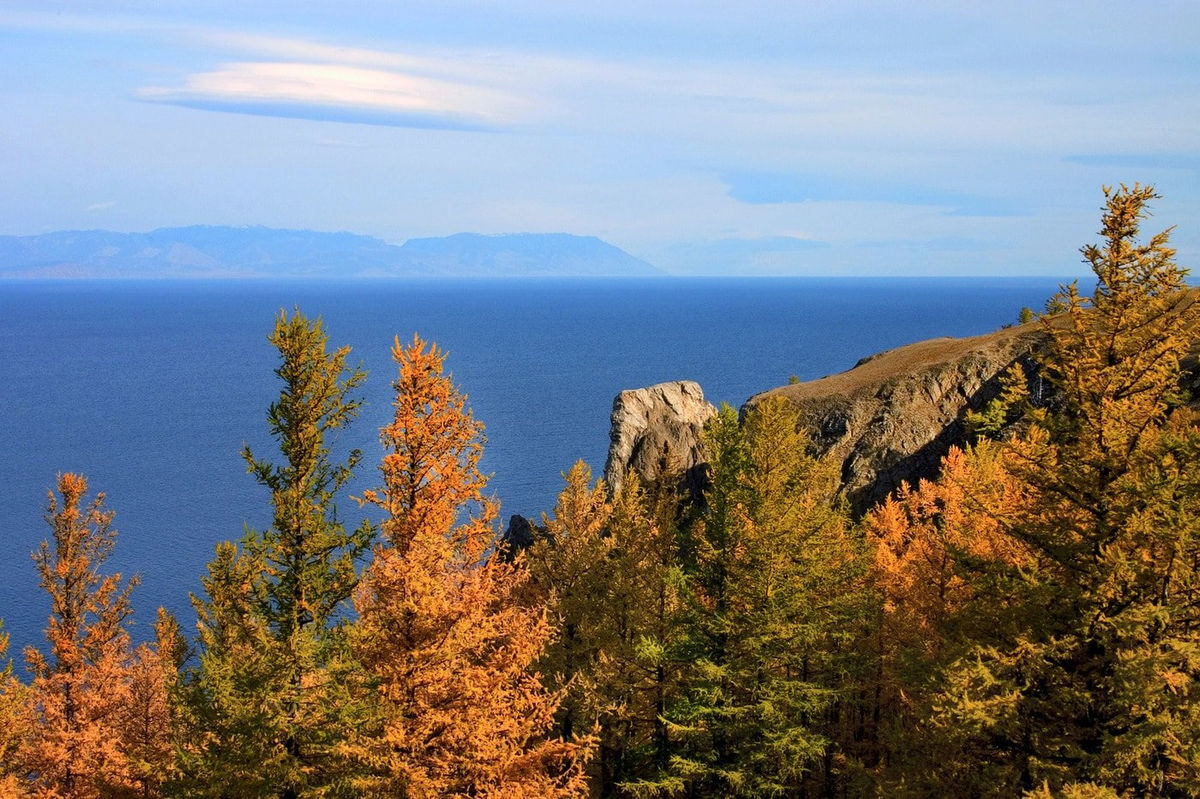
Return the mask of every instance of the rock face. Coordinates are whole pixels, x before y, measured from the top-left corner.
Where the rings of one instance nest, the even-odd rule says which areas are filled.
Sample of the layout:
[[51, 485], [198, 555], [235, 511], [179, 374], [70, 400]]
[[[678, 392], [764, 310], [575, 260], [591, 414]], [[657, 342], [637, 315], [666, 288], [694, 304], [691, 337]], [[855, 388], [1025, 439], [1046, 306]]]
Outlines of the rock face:
[[1044, 339], [1038, 324], [1034, 323], [964, 339], [942, 338], [912, 344], [865, 358], [849, 371], [814, 381], [779, 387], [750, 398], [747, 407], [770, 395], [782, 395], [801, 410], [818, 451], [830, 454], [841, 462], [843, 490], [854, 509], [860, 512], [889, 494], [903, 482], [934, 476], [950, 446], [965, 441], [964, 417], [968, 410], [978, 410], [999, 393], [999, 376], [1017, 360], [1028, 362], [1033, 351]]
[[618, 489], [628, 468], [634, 469], [648, 483], [668, 474], [681, 474], [690, 488], [698, 484], [698, 472], [705, 462], [699, 438], [704, 425], [716, 413], [716, 409], [705, 400], [700, 386], [694, 381], [676, 381], [622, 392], [614, 398], [610, 432], [611, 440], [604, 478], [614, 492]]
[[[915, 343], [863, 359], [849, 371], [812, 381], [779, 387], [749, 398], [742, 413], [767, 396], [782, 395], [800, 409], [816, 449], [841, 463], [842, 490], [854, 511], [861, 513], [905, 483], [935, 477], [950, 446], [966, 443], [965, 415], [981, 408], [999, 393], [1001, 375], [1016, 362], [1022, 362], [1031, 378], [1030, 389], [1035, 402], [1052, 402], [1048, 387], [1037, 377], [1032, 355], [1048, 341], [1039, 322], [969, 338], [941, 338]], [[618, 486], [626, 468], [633, 467], [643, 479], [654, 480], [665, 472], [682, 473], [695, 498], [703, 484], [704, 454], [698, 440], [704, 423], [715, 413], [696, 383], [683, 381], [623, 392], [614, 401], [609, 455], [604, 476], [611, 486]], [[1200, 412], [1200, 339], [1199, 335], [1185, 361], [1182, 387], [1190, 397], [1189, 405]]]
[[507, 527], [500, 540], [509, 547], [516, 550], [522, 550], [532, 546], [536, 537], [536, 531], [532, 522], [525, 517], [518, 514], [512, 514]]

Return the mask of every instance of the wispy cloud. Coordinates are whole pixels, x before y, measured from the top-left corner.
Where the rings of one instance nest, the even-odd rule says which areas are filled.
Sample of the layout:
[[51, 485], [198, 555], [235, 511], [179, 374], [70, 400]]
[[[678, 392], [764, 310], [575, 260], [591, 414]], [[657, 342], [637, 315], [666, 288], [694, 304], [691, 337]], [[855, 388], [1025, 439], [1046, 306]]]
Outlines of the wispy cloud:
[[113, 207], [117, 204], [115, 200], [109, 200], [107, 201], [99, 202], [91, 204], [86, 207], [86, 210], [90, 212], [95, 212], [105, 210]]
[[496, 89], [391, 70], [369, 68], [341, 63], [243, 61], [224, 64], [218, 69], [189, 75], [181, 86], [140, 88], [136, 93], [140, 99], [198, 108], [277, 116], [404, 126], [459, 129], [491, 129], [516, 122], [522, 102]]
[[194, 53], [225, 61], [212, 68], [183, 73], [178, 80], [135, 88], [132, 95], [144, 101], [247, 114], [427, 128], [464, 129], [495, 129], [516, 125], [526, 118], [534, 103], [505, 86], [514, 84], [501, 59], [449, 53], [435, 54], [345, 46], [299, 38], [264, 35], [136, 17], [102, 17], [79, 13], [0, 12], [0, 28], [137, 37], [181, 44]]

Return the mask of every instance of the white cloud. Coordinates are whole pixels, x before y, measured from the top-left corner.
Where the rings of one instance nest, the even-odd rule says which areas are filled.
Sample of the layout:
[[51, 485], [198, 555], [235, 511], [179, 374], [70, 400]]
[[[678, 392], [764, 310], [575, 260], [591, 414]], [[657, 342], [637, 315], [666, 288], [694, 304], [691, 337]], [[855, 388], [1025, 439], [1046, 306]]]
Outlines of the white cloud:
[[115, 200], [110, 200], [108, 201], [100, 202], [91, 204], [86, 207], [86, 210], [90, 212], [95, 212], [105, 210], [113, 207], [117, 204]]
[[515, 97], [491, 88], [432, 78], [392, 70], [374, 69], [340, 63], [260, 62], [245, 61], [224, 64], [215, 70], [190, 74], [179, 87], [144, 87], [136, 95], [146, 100], [187, 104], [215, 104], [237, 111], [240, 106], [258, 113], [268, 113], [273, 105], [295, 109], [310, 106], [317, 117], [324, 110], [352, 110], [429, 122], [443, 121], [484, 125], [503, 125], [518, 121], [524, 103]]

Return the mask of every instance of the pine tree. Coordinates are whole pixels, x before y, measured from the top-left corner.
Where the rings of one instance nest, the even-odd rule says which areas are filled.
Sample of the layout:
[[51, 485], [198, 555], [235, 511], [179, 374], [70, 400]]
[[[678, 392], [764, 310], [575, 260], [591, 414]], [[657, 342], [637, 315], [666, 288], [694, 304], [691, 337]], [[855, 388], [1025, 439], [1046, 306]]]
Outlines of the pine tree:
[[125, 666], [129, 653], [129, 638], [126, 626], [130, 614], [129, 595], [137, 579], [123, 581], [120, 574], [104, 575], [101, 568], [114, 547], [116, 532], [112, 527], [113, 513], [104, 509], [102, 493], [85, 507], [86, 481], [84, 477], [70, 473], [59, 475], [57, 486], [61, 501], [51, 491], [46, 519], [52, 530], [52, 543], [44, 541], [34, 557], [42, 587], [50, 597], [52, 610], [45, 636], [50, 647], [48, 656], [29, 646], [25, 658], [34, 678], [27, 693], [32, 723], [18, 759], [32, 779], [35, 794], [83, 799], [108, 795], [131, 787], [127, 761], [121, 748], [120, 713], [128, 694]]
[[355, 653], [369, 674], [365, 685], [376, 704], [375, 724], [367, 725], [350, 747], [373, 775], [358, 786], [364, 795], [419, 797], [447, 796], [540, 797], [579, 796], [585, 790], [582, 768], [588, 749], [584, 743], [548, 738], [559, 697], [547, 691], [532, 670], [550, 638], [545, 612], [527, 607], [519, 600], [529, 578], [520, 557], [514, 562], [496, 554], [495, 502], [483, 496], [486, 480], [477, 467], [482, 453], [482, 430], [444, 370], [445, 353], [415, 337], [407, 348], [396, 339], [392, 354], [399, 367], [393, 422], [381, 431], [383, 489], [364, 493], [364, 500], [383, 509], [382, 541], [355, 597], [360, 617], [353, 634]]
[[1200, 432], [1193, 414], [1177, 406], [1181, 363], [1200, 315], [1163, 231], [1143, 245], [1135, 239], [1153, 189], [1136, 186], [1107, 193], [1101, 244], [1082, 249], [1099, 282], [1086, 299], [1073, 284], [1062, 294], [1066, 324], [1045, 324], [1053, 345], [1041, 368], [1056, 390], [1053, 407], [1028, 412], [1028, 431], [1008, 441], [1006, 456], [1010, 473], [1024, 485], [1025, 498], [1005, 519], [1006, 532], [1029, 550], [1033, 561], [1026, 569], [988, 569], [979, 579], [985, 590], [973, 610], [997, 619], [947, 672], [938, 721], [969, 739], [985, 743], [994, 792], [1091, 782], [1138, 795], [1188, 796], [1200, 791], [1200, 612], [1198, 604], [1200, 551]]
[[333, 463], [329, 439], [354, 419], [362, 402], [351, 396], [366, 376], [361, 370], [347, 367], [348, 346], [328, 353], [328, 338], [320, 320], [310, 321], [296, 310], [290, 315], [280, 312], [269, 340], [279, 352], [280, 397], [268, 409], [268, 424], [284, 458], [281, 465], [256, 457], [247, 446], [241, 451], [251, 474], [270, 491], [275, 514], [272, 526], [264, 531], [246, 530], [240, 553], [230, 546], [219, 547], [206, 584], [207, 600], [195, 600], [200, 619], [200, 667], [189, 674], [181, 694], [193, 706], [186, 718], [196, 727], [185, 735], [183, 763], [193, 790], [210, 790], [241, 795], [324, 796], [347, 791], [346, 765], [336, 753], [349, 722], [342, 716], [355, 712], [344, 693], [340, 672], [346, 659], [343, 611], [357, 583], [357, 564], [371, 544], [374, 532], [367, 521], [349, 533], [337, 516], [335, 501], [361, 457], [352, 450], [344, 463]]
[[602, 482], [590, 487], [591, 472], [581, 460], [567, 473], [553, 516], [543, 516], [543, 534], [527, 554], [531, 575], [548, 599], [558, 633], [538, 666], [548, 684], [568, 691], [558, 715], [561, 732], [596, 729], [597, 751], [591, 776], [594, 790], [605, 796], [637, 791], [655, 782], [666, 768], [669, 746], [663, 713], [677, 686], [677, 670], [672, 661], [677, 634], [679, 608], [677, 554], [674, 519], [677, 503], [644, 491], [637, 473], [629, 472], [611, 503]]
[[812, 457], [796, 411], [783, 398], [769, 398], [753, 407], [742, 426], [733, 410], [726, 405], [705, 431], [712, 474], [705, 515], [685, 540], [692, 591], [684, 698], [667, 712], [682, 744], [671, 763], [679, 784], [690, 795], [793, 795], [814, 778], [832, 784], [837, 753], [830, 733], [836, 722], [838, 679], [834, 664], [846, 647], [855, 593], [849, 590], [858, 561], [845, 530], [844, 517], [833, 497], [837, 476], [831, 464]]

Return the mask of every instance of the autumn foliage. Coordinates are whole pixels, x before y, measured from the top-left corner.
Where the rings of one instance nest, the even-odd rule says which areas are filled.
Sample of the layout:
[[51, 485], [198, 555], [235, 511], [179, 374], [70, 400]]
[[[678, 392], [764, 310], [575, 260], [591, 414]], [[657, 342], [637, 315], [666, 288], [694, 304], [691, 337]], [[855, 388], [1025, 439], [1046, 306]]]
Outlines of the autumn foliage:
[[268, 339], [279, 353], [279, 394], [266, 413], [279, 458], [242, 451], [249, 473], [266, 491], [270, 523], [218, 544], [196, 597], [194, 636], [160, 610], [153, 641], [134, 646], [129, 633], [135, 582], [104, 570], [115, 543], [114, 516], [81, 475], [61, 474], [46, 510], [51, 536], [33, 555], [50, 606], [45, 649], [27, 648], [25, 675], [14, 669], [0, 628], [0, 799], [135, 797], [492, 797], [1010, 797], [1200, 797], [1200, 420], [1183, 380], [1200, 314], [1165, 232], [1138, 239], [1154, 190], [1137, 185], [1106, 191], [1100, 243], [1082, 248], [1096, 288], [1064, 287], [1041, 319], [1045, 346], [1004, 374], [997, 397], [963, 419], [972, 442], [949, 450], [936, 477], [909, 484], [856, 520], [839, 497], [838, 465], [818, 455], [801, 412], [779, 396], [761, 397], [740, 414], [726, 405], [704, 429], [704, 490], [665, 470], [650, 484], [629, 473], [615, 494], [578, 461], [523, 552], [498, 539], [496, 502], [480, 470], [484, 430], [446, 370], [446, 353], [416, 336], [391, 350], [398, 369], [392, 419], [380, 432], [379, 486], [358, 498], [371, 518], [348, 530], [336, 508], [362, 461], [357, 450], [336, 459], [336, 437], [357, 416], [364, 373], [348, 364], [349, 348], [330, 349], [322, 322], [283, 311]]
[[364, 500], [383, 509], [382, 540], [355, 598], [359, 616], [354, 635], [354, 654], [364, 668], [373, 699], [373, 725], [351, 743], [356, 756], [369, 768], [361, 788], [372, 795], [530, 797], [579, 796], [586, 790], [581, 769], [589, 748], [586, 742], [550, 736], [559, 696], [547, 690], [532, 669], [552, 635], [544, 610], [520, 602], [527, 574], [520, 560], [510, 561], [496, 553], [495, 502], [483, 494], [487, 482], [478, 467], [482, 449], [482, 430], [444, 370], [445, 353], [415, 337], [409, 346], [396, 341], [392, 354], [399, 368], [393, 422], [380, 432], [385, 451], [380, 469], [384, 487], [365, 493]]
[[169, 760], [164, 673], [153, 648], [143, 646], [132, 652], [126, 625], [131, 610], [128, 597], [137, 580], [123, 581], [120, 574], [105, 574], [100, 570], [114, 547], [113, 512], [104, 509], [102, 494], [86, 505], [87, 480], [77, 474], [61, 474], [57, 482], [60, 498], [50, 493], [47, 517], [53, 540], [43, 543], [34, 558], [45, 591], [51, 599], [51, 613], [46, 631], [49, 654], [28, 647], [25, 657], [33, 677], [25, 696], [26, 728], [14, 758], [29, 781], [32, 795], [80, 798], [120, 795], [156, 795]]

